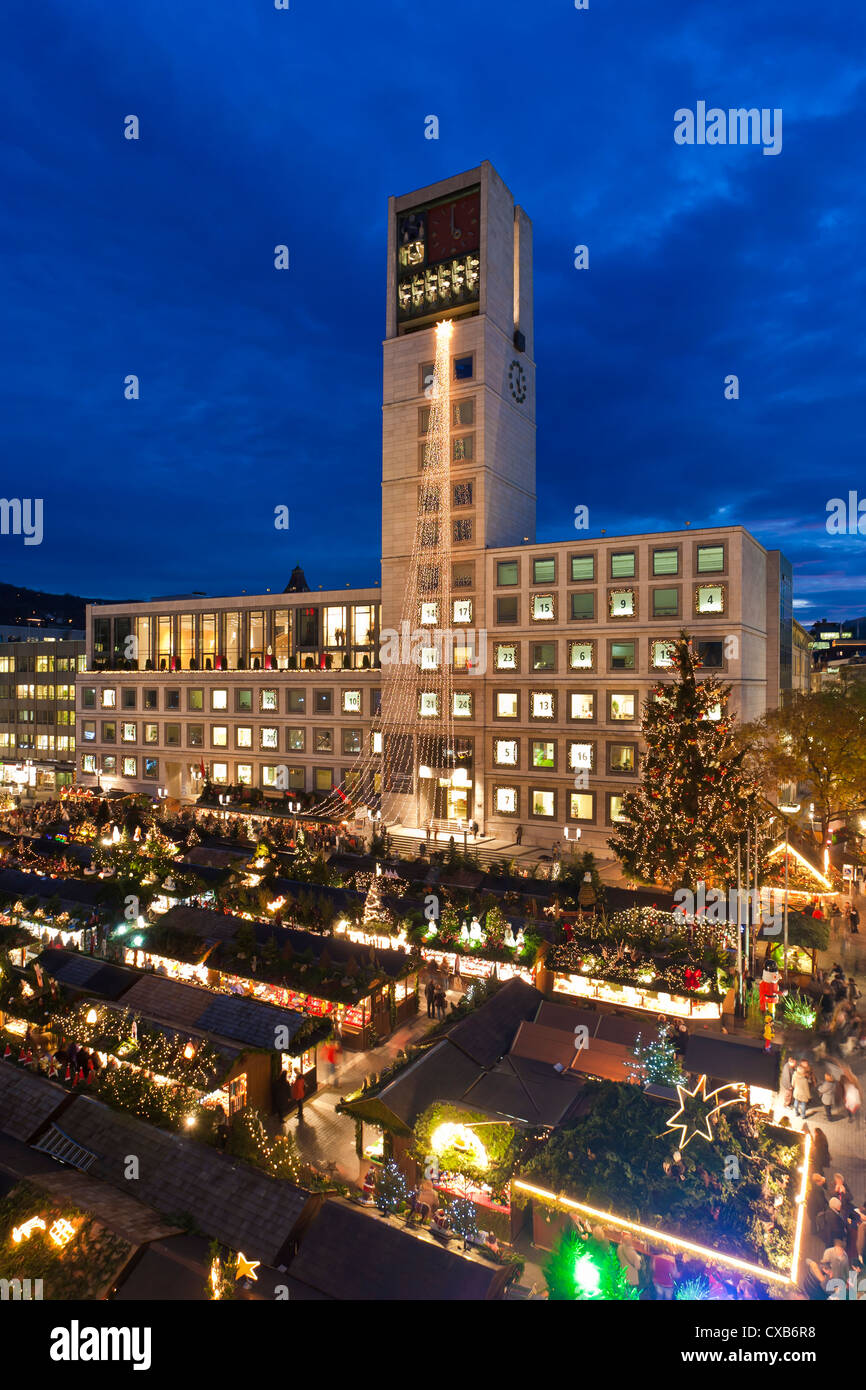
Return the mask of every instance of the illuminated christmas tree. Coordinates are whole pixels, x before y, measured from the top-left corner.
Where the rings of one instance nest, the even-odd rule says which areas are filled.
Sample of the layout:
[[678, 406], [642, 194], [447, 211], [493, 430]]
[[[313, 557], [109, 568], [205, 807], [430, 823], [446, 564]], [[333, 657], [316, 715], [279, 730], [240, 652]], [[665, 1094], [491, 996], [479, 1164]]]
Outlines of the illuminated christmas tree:
[[390, 913], [384, 903], [381, 889], [382, 877], [380, 867], [377, 863], [366, 897], [363, 914], [363, 921], [364, 925], [376, 923], [388, 923], [391, 919]]
[[646, 745], [642, 786], [622, 796], [622, 822], [617, 824], [608, 842], [631, 877], [642, 881], [695, 888], [699, 880], [725, 884], [735, 877], [737, 839], [757, 821], [765, 828], [768, 822], [756, 783], [743, 768], [744, 750], [737, 747], [734, 737], [734, 717], [728, 709], [731, 686], [714, 677], [697, 680], [701, 664], [686, 633], [668, 646], [674, 680], [656, 685], [644, 703], [641, 734]]
[[643, 1085], [656, 1085], [673, 1087], [685, 1080], [671, 1037], [671, 1025], [661, 1025], [657, 1039], [644, 1043], [639, 1033], [633, 1052], [634, 1060], [626, 1063], [631, 1079]]
[[625, 1271], [610, 1245], [603, 1246], [591, 1237], [584, 1237], [576, 1231], [566, 1231], [543, 1271], [551, 1301], [596, 1300], [613, 1301], [638, 1299], [638, 1289], [629, 1285]]
[[406, 1199], [407, 1188], [402, 1174], [393, 1160], [388, 1160], [377, 1176], [375, 1188], [375, 1203], [379, 1211], [385, 1215], [395, 1214], [403, 1205]]

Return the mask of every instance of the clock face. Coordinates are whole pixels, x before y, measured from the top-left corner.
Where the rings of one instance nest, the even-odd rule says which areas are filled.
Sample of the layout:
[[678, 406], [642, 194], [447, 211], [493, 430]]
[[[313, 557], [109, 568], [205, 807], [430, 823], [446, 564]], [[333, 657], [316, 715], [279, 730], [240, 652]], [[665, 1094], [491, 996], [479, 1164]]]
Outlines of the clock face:
[[514, 360], [509, 367], [508, 380], [510, 392], [517, 403], [521, 404], [526, 400], [527, 392], [527, 379], [525, 371], [518, 361]]
[[476, 191], [430, 209], [427, 213], [427, 261], [431, 264], [472, 251], [477, 251], [480, 243], [480, 193]]

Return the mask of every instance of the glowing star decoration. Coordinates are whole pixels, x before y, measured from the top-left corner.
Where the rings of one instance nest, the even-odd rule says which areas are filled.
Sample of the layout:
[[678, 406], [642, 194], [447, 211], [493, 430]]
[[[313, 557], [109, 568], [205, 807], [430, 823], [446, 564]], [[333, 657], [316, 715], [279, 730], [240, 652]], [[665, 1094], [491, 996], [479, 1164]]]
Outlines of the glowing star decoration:
[[44, 1231], [46, 1228], [46, 1223], [44, 1219], [38, 1216], [34, 1216], [25, 1223], [18, 1227], [12, 1229], [12, 1239], [14, 1243], [20, 1244], [22, 1240], [28, 1240], [35, 1230], [40, 1229]]
[[[681, 1084], [676, 1086], [680, 1107], [666, 1122], [667, 1129], [680, 1131], [678, 1148], [683, 1150], [693, 1137], [699, 1135], [712, 1142], [714, 1137], [711, 1127], [711, 1119], [724, 1108], [742, 1100], [741, 1088], [737, 1085], [729, 1084], [721, 1087], [707, 1095], [706, 1088], [707, 1076], [702, 1074], [693, 1091]], [[701, 1127], [694, 1127], [691, 1116], [679, 1120], [680, 1115], [686, 1117], [686, 1108], [689, 1101], [706, 1108], [701, 1113]], [[736, 1093], [724, 1101], [715, 1099], [728, 1090]], [[691, 1110], [693, 1116], [696, 1107], [692, 1105]]]
[[237, 1281], [243, 1278], [248, 1278], [257, 1283], [257, 1274], [255, 1273], [261, 1262], [248, 1260], [240, 1251], [237, 1258], [236, 1271], [235, 1279]]
[[56, 1245], [62, 1249], [69, 1243], [75, 1234], [75, 1227], [66, 1219], [61, 1217], [55, 1220], [48, 1233], [50, 1238]]

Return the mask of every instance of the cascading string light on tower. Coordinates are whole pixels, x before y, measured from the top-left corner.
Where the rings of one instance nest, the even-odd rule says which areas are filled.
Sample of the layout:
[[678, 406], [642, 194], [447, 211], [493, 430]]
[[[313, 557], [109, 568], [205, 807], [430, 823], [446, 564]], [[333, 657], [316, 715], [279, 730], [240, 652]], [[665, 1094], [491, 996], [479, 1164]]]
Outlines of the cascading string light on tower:
[[[436, 347], [433, 380], [428, 390], [430, 409], [412, 551], [407, 569], [398, 640], [381, 644], [382, 689], [379, 714], [373, 719], [369, 744], [356, 759], [339, 788], [318, 807], [323, 812], [346, 810], [346, 797], [357, 807], [379, 801], [383, 824], [399, 817], [405, 822], [410, 797], [411, 818], [421, 829], [436, 813], [436, 784], [451, 785], [458, 759], [454, 733], [453, 688], [454, 649], [452, 599], [452, 543], [450, 510], [451, 344], [454, 323], [446, 320], [436, 325]], [[422, 783], [433, 784], [428, 797]], [[378, 743], [382, 754], [372, 751]]]

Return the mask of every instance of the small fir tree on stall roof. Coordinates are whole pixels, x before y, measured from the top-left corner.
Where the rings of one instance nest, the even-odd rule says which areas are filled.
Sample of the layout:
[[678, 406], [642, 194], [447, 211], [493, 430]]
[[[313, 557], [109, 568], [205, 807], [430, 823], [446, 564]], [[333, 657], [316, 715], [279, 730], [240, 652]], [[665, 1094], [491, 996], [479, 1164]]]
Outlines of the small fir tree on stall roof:
[[672, 1041], [670, 1025], [662, 1025], [659, 1029], [658, 1039], [645, 1042], [639, 1033], [633, 1052], [634, 1060], [626, 1063], [631, 1080], [642, 1085], [655, 1085], [674, 1087], [683, 1082], [685, 1078]]
[[734, 717], [728, 708], [731, 687], [715, 677], [697, 680], [701, 663], [686, 632], [668, 646], [674, 680], [656, 685], [644, 703], [641, 733], [647, 749], [643, 762], [642, 786], [623, 795], [623, 821], [616, 826], [608, 842], [631, 877], [648, 882], [682, 884], [693, 890], [701, 878], [726, 883], [735, 873], [737, 841], [747, 827], [769, 824], [756, 783], [744, 767], [745, 749], [738, 748], [734, 736]]
[[375, 1191], [375, 1203], [379, 1211], [384, 1215], [391, 1215], [399, 1211], [405, 1202], [407, 1189], [405, 1179], [393, 1159], [389, 1159], [384, 1165], [377, 1177]]
[[465, 1198], [457, 1198], [448, 1205], [447, 1212], [447, 1219], [452, 1230], [462, 1237], [465, 1249], [467, 1249], [470, 1241], [476, 1239], [478, 1234], [477, 1213], [474, 1203]]

